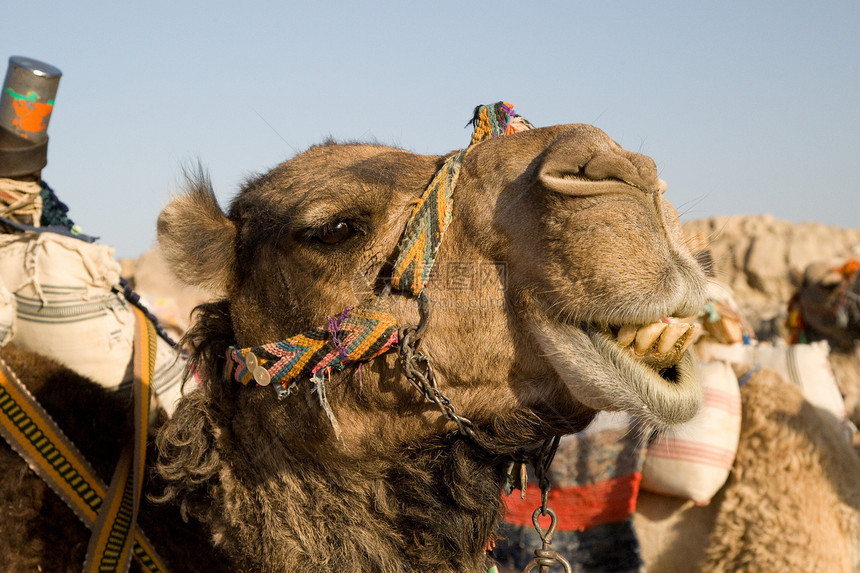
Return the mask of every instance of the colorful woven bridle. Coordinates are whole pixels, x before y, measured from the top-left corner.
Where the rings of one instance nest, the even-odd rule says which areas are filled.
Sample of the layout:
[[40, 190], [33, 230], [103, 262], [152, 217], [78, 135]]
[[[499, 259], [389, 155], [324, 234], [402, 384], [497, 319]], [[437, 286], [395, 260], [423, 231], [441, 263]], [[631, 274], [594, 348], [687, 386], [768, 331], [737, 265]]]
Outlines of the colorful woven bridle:
[[[311, 329], [277, 342], [246, 348], [230, 347], [227, 352], [227, 378], [245, 385], [255, 382], [261, 386], [273, 385], [279, 398], [287, 397], [297, 381], [304, 379], [318, 380], [327, 373], [343, 370], [347, 365], [364, 363], [392, 349], [400, 341], [398, 324], [382, 297], [375, 296], [355, 307], [346, 308], [339, 316], [330, 318], [325, 326]], [[533, 128], [527, 120], [514, 113], [512, 104], [499, 102], [494, 104], [477, 106], [471, 123], [475, 127], [469, 146], [448, 158], [435, 175], [413, 209], [400, 243], [389, 287], [411, 296], [420, 296], [426, 285], [443, 236], [451, 219], [454, 190], [464, 158], [475, 145], [485, 140]]]

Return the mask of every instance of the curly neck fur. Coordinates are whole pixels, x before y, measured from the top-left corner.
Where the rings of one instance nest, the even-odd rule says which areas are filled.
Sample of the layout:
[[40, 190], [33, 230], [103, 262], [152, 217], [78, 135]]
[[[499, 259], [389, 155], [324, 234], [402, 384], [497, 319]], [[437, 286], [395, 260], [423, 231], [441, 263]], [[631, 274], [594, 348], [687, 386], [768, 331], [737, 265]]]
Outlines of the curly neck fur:
[[[485, 549], [501, 518], [501, 496], [504, 468], [516, 446], [502, 435], [517, 435], [517, 442], [541, 440], [548, 429], [527, 416], [494, 422], [493, 427], [480, 430], [496, 446], [489, 449], [444, 427], [437, 412], [421, 407], [422, 414], [393, 421], [389, 413], [378, 414], [351, 426], [361, 425], [361, 448], [346, 447], [336, 440], [323, 414], [299, 394], [289, 396], [290, 405], [281, 404], [269, 393], [252, 395], [248, 389], [215, 381], [186, 396], [169, 427], [158, 436], [163, 459], [159, 470], [169, 483], [164, 498], [179, 500], [183, 508], [209, 523], [214, 539], [247, 571], [343, 570], [348, 571], [486, 571]], [[213, 336], [210, 328], [208, 340], [221, 340], [208, 346], [192, 342], [201, 365], [211, 364], [207, 357], [216, 353], [228, 336]], [[421, 404], [421, 399], [413, 389], [406, 388], [413, 404]], [[202, 372], [204, 379], [215, 372]]]

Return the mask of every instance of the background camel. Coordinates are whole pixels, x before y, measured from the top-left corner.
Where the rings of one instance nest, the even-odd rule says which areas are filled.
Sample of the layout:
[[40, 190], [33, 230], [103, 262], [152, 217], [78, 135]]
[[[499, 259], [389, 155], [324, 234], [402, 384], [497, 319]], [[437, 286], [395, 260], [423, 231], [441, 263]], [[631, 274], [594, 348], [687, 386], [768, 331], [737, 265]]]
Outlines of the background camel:
[[[640, 355], [615, 343], [614, 336], [625, 324], [646, 325], [667, 316], [687, 316], [703, 303], [703, 273], [682, 243], [676, 213], [662, 197], [663, 186], [650, 159], [624, 151], [597, 129], [576, 125], [532, 130], [477, 144], [465, 157], [456, 188], [452, 218], [426, 291], [437, 304], [420, 348], [434, 368], [440, 391], [474, 427], [474, 438], [466, 437], [409, 385], [393, 353], [362, 365], [297, 383], [287, 398], [277, 401], [272, 388], [223, 380], [228, 347], [244, 348], [289, 338], [323, 324], [336, 333], [329, 319], [382, 293], [411, 206], [445, 158], [425, 157], [382, 146], [328, 144], [312, 148], [245, 186], [224, 216], [204, 178], [195, 180], [188, 194], [173, 201], [159, 217], [159, 242], [178, 278], [221, 292], [224, 299], [203, 306], [186, 340], [203, 387], [185, 397], [159, 438], [168, 497], [209, 523], [215, 540], [240, 567], [250, 570], [485, 571], [485, 547], [496, 529], [506, 466], [522, 448], [552, 435], [581, 430], [599, 408], [624, 409], [662, 426], [690, 418], [701, 401], [688, 347], [689, 325], [665, 341], [633, 328]], [[381, 297], [401, 326], [420, 320], [416, 298], [394, 294]]]
[[791, 313], [788, 322], [793, 328], [792, 337], [813, 341], [826, 340], [831, 349], [830, 362], [844, 399], [849, 418], [855, 425], [860, 424], [860, 253], [855, 257], [848, 258], [842, 257], [819, 261], [807, 266], [797, 291], [790, 304]]
[[692, 502], [641, 491], [634, 519], [647, 569], [670, 573], [694, 570], [711, 572], [748, 571], [798, 571], [851, 572], [860, 568], [860, 461], [846, 439], [842, 427], [831, 413], [814, 407], [802, 397], [800, 391], [770, 371], [760, 370], [742, 388], [743, 414], [737, 458], [728, 481], [707, 506], [696, 506]]
[[[687, 501], [646, 492], [640, 493], [635, 520], [647, 568], [670, 572], [689, 570], [691, 562], [701, 571], [756, 571], [767, 570], [856, 571], [860, 566], [860, 461], [846, 436], [843, 410], [829, 406], [820, 409], [802, 397], [799, 388], [769, 370], [756, 373], [742, 389], [743, 413], [739, 448], [729, 480], [708, 506], [698, 507]], [[788, 322], [794, 340], [827, 340], [835, 349], [829, 359], [846, 399], [850, 419], [856, 419], [857, 380], [845, 375], [857, 371], [854, 365], [856, 310], [850, 306], [850, 294], [856, 274], [856, 262], [839, 257], [809, 265], [803, 274], [796, 268], [792, 274], [801, 291], [780, 313], [783, 317], [792, 309]], [[751, 321], [759, 326], [762, 338], [774, 333], [767, 325], [776, 322], [754, 314]], [[829, 374], [822, 372], [819, 383], [826, 384]], [[840, 310], [845, 311], [845, 321], [836, 320]], [[839, 239], [826, 245], [842, 248]]]
[[[65, 573], [81, 571], [91, 532], [62, 501], [4, 440], [0, 441], [0, 571], [11, 573], [34, 571]], [[11, 344], [4, 347], [0, 356], [11, 367], [89, 461], [105, 483], [109, 483], [121, 450], [127, 443], [133, 431], [130, 413], [132, 404], [128, 395], [112, 392], [45, 357], [18, 349]], [[141, 502], [139, 523], [171, 571], [205, 572], [230, 571], [219, 551], [213, 548], [207, 532], [194, 520], [188, 522], [179, 515], [178, 508], [153, 503], [147, 496], [160, 492], [164, 486], [151, 470], [144, 485], [145, 494]], [[155, 460], [154, 446], [148, 454], [148, 460]], [[141, 570], [135, 561], [131, 570]]]

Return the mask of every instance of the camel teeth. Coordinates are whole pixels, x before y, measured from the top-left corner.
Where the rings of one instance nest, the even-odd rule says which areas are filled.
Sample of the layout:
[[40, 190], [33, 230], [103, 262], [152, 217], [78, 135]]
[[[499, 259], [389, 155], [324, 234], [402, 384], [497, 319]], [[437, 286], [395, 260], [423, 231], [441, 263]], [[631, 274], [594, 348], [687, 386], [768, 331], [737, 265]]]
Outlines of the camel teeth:
[[664, 354], [668, 353], [673, 349], [680, 338], [689, 330], [691, 324], [680, 322], [674, 322], [666, 325], [660, 336], [657, 346], [657, 352]]
[[692, 345], [697, 338], [700, 331], [702, 327], [697, 323], [693, 323], [690, 327], [681, 347], [680, 351], [682, 354], [688, 350]]
[[638, 327], [630, 324], [626, 324], [621, 326], [618, 332], [617, 338], [617, 342], [621, 347], [626, 347], [633, 343]]
[[667, 325], [662, 322], [656, 322], [640, 327], [636, 334], [634, 347], [636, 352], [643, 355], [648, 349], [652, 347]]

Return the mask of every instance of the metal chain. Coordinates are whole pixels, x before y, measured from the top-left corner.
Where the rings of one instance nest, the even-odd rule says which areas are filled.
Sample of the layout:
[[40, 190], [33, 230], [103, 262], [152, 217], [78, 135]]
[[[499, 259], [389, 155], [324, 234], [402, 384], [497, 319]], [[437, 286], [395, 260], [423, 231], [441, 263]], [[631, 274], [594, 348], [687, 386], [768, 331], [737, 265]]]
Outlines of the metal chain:
[[[425, 399], [437, 406], [445, 418], [455, 422], [461, 434], [477, 441], [472, 421], [457, 414], [456, 409], [449, 399], [439, 390], [434, 372], [429, 358], [417, 351], [430, 320], [431, 302], [427, 294], [423, 291], [418, 296], [420, 321], [417, 326], [405, 327], [399, 332], [399, 356], [406, 378], [424, 395]], [[559, 445], [560, 435], [546, 439], [532, 461], [541, 490], [541, 506], [535, 509], [532, 519], [534, 526], [542, 541], [542, 547], [535, 550], [535, 558], [528, 564], [523, 573], [529, 573], [536, 567], [540, 567], [540, 573], [548, 573], [550, 568], [555, 565], [561, 565], [566, 573], [572, 573], [571, 565], [562, 555], [551, 549], [552, 537], [557, 527], [557, 515], [547, 504], [548, 493], [550, 488], [549, 469]], [[540, 526], [538, 518], [549, 514], [551, 522], [546, 532]]]
[[399, 354], [406, 378], [420, 391], [429, 402], [433, 403], [438, 407], [445, 418], [456, 423], [461, 434], [470, 438], [475, 439], [475, 434], [472, 422], [468, 419], [457, 414], [456, 409], [449, 399], [439, 389], [437, 384], [434, 370], [428, 357], [416, 351], [429, 323], [430, 318], [431, 302], [427, 294], [422, 291], [418, 298], [420, 318], [417, 326], [403, 328], [399, 335]]

